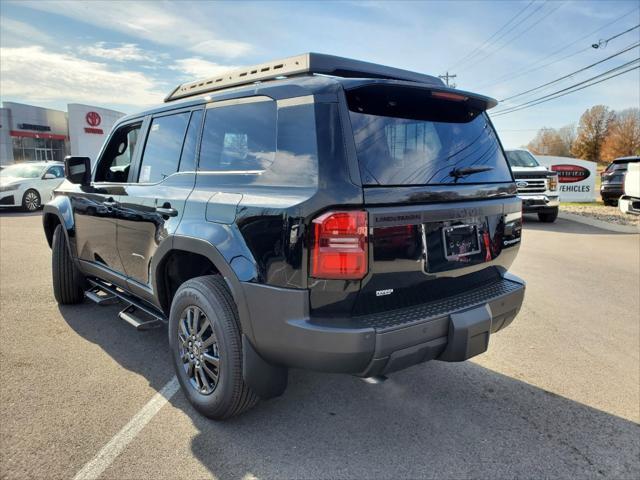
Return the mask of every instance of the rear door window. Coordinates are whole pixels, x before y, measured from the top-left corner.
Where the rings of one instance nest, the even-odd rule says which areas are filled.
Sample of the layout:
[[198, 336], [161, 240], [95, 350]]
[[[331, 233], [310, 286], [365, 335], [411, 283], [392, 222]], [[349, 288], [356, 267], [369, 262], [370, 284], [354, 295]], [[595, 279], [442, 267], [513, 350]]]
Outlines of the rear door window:
[[[511, 182], [511, 173], [495, 133], [485, 113], [469, 109], [464, 103], [432, 98], [428, 90], [411, 88], [388, 88], [384, 89], [365, 87], [347, 93], [350, 115], [361, 175], [364, 185], [414, 185], [466, 183]], [[485, 167], [487, 170], [461, 175], [459, 173]]]
[[178, 171], [179, 162], [186, 131], [190, 116], [190, 111], [181, 113], [157, 117], [152, 120], [143, 153], [138, 182], [143, 183], [158, 183], [168, 176]]

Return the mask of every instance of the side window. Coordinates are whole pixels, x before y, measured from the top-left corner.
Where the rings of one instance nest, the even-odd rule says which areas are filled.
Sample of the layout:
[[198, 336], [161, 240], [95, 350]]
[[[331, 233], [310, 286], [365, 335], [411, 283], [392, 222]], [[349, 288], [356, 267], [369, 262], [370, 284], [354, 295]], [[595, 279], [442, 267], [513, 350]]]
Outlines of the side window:
[[261, 172], [268, 169], [274, 161], [276, 149], [276, 123], [277, 113], [275, 101], [270, 100], [251, 103], [211, 108], [207, 110], [206, 114], [200, 153], [199, 170], [225, 172]]
[[197, 110], [192, 112], [190, 121], [180, 159], [179, 170], [180, 172], [191, 171], [195, 171], [196, 150], [198, 137], [202, 121], [203, 114], [203, 110]]
[[64, 176], [64, 167], [60, 166], [52, 166], [47, 170], [47, 174], [51, 174], [55, 176], [57, 178], [63, 178]]
[[138, 123], [121, 127], [113, 134], [97, 167], [94, 182], [127, 183], [128, 179], [131, 163], [135, 156], [139, 133], [142, 124]]
[[176, 114], [153, 118], [143, 153], [138, 182], [143, 183], [157, 183], [173, 173], [177, 172], [185, 134], [189, 120], [190, 112]]

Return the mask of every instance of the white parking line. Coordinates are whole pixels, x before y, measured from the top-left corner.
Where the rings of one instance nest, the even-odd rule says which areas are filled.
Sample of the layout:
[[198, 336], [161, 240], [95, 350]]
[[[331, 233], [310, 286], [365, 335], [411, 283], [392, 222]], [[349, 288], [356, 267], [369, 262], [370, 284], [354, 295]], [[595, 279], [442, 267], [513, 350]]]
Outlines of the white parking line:
[[90, 461], [75, 475], [74, 480], [93, 480], [98, 478], [156, 414], [172, 397], [179, 389], [179, 383], [176, 377], [174, 376], [107, 444], [102, 448], [94, 458]]

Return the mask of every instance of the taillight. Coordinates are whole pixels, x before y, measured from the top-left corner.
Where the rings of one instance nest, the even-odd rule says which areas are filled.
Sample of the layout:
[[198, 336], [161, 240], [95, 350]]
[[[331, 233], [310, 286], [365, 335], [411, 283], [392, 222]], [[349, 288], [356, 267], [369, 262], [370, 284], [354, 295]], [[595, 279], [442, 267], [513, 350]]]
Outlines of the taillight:
[[345, 211], [341, 212], [328, 212], [313, 220], [312, 225], [311, 254], [311, 267], [310, 275], [315, 278], [336, 279], [361, 279], [366, 275], [368, 267], [367, 213], [363, 211]]

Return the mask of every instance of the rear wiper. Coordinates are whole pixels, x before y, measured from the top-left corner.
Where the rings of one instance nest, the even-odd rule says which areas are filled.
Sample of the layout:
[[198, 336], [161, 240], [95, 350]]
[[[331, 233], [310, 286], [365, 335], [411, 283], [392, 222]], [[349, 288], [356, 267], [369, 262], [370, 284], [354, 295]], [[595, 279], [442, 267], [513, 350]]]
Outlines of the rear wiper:
[[470, 166], [466, 167], [460, 168], [455, 168], [448, 174], [453, 177], [457, 180], [465, 177], [472, 174], [484, 172], [488, 171], [493, 170], [494, 167], [488, 166]]

